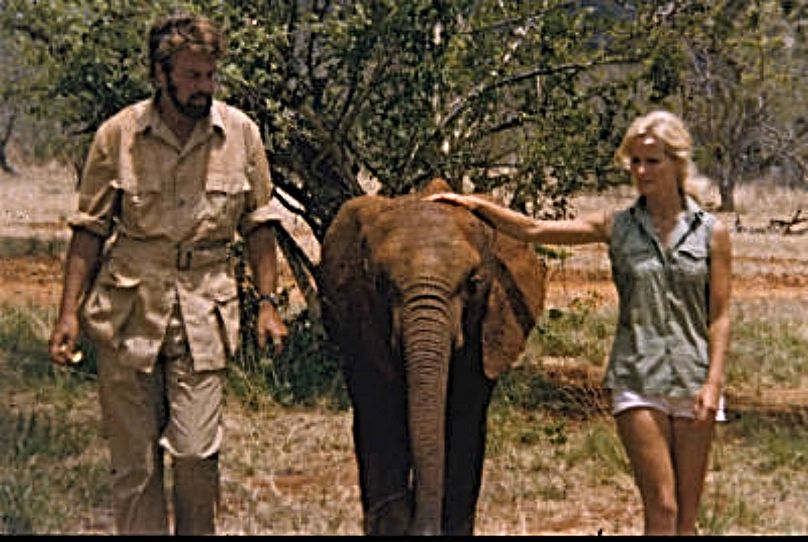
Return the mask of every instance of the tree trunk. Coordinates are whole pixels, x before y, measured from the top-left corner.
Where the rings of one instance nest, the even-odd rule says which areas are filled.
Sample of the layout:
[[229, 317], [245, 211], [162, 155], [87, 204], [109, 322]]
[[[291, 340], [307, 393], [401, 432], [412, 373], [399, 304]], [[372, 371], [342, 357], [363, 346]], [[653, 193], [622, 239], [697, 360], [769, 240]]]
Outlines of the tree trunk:
[[9, 174], [15, 175], [16, 171], [9, 162], [7, 156], [7, 149], [16, 119], [17, 113], [13, 112], [10, 117], [2, 135], [0, 137], [0, 169]]
[[734, 212], [735, 210], [734, 196], [735, 180], [734, 175], [727, 170], [731, 168], [722, 168], [722, 173], [719, 182], [719, 190], [721, 201], [720, 208], [719, 210], [723, 212]]

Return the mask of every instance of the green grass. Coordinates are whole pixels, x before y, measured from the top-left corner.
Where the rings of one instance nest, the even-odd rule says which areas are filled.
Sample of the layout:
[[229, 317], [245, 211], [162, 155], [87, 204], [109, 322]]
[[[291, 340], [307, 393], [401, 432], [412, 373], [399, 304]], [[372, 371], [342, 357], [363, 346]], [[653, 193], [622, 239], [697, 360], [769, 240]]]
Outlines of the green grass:
[[[606, 534], [636, 533], [641, 526], [639, 499], [626, 458], [610, 417], [585, 397], [546, 378], [539, 364], [523, 364], [505, 373], [496, 388], [489, 415], [484, 485], [478, 508], [479, 528], [483, 533], [562, 532], [594, 515]], [[95, 532], [111, 533], [109, 476], [105, 444], [101, 436], [92, 357], [75, 372], [51, 367], [47, 360], [43, 322], [50, 322], [53, 313], [43, 308], [1, 306], [0, 313], [0, 390], [6, 399], [0, 410], [0, 534], [65, 534]], [[243, 461], [226, 461], [228, 498], [242, 507], [223, 511], [231, 532], [273, 533], [273, 525], [284, 525], [284, 534], [359, 534], [358, 517], [349, 516], [359, 505], [355, 487], [348, 492], [342, 482], [330, 481], [315, 489], [303, 485], [298, 495], [287, 489], [262, 489], [274, 476], [304, 476], [322, 461], [325, 476], [353, 466], [344, 390], [335, 365], [328, 365], [304, 317], [295, 321], [289, 358], [251, 358], [251, 362], [234, 365], [228, 387], [229, 401], [237, 401], [250, 418], [237, 418], [252, 429], [231, 430], [226, 457], [241, 452]], [[771, 534], [808, 532], [808, 520], [803, 513], [808, 491], [808, 435], [800, 421], [773, 419], [747, 412], [719, 429], [698, 521], [702, 534]], [[805, 366], [806, 339], [794, 322], [746, 312], [740, 306], [734, 329], [730, 367], [734, 364], [733, 385], [751, 388], [761, 382], [789, 384], [788, 375], [797, 375]], [[544, 320], [540, 333], [552, 338], [530, 355], [574, 357], [582, 363], [602, 363], [609, 346], [613, 312], [581, 301]], [[755, 352], [764, 337], [769, 346], [764, 361]], [[344, 442], [341, 449], [332, 449], [337, 431]], [[289, 466], [277, 472], [279, 458], [288, 458]], [[270, 439], [255, 440], [262, 433], [273, 435]], [[318, 521], [304, 522], [302, 512]]]
[[762, 388], [770, 389], [799, 387], [800, 379], [808, 376], [808, 339], [800, 331], [800, 324], [790, 319], [785, 320], [750, 318], [742, 309], [737, 311], [733, 323], [731, 352], [727, 359], [727, 382], [735, 386], [756, 390]]
[[[808, 380], [808, 336], [805, 332], [801, 315], [788, 310], [778, 315], [769, 311], [761, 313], [759, 308], [745, 306], [742, 302], [737, 302], [733, 307], [730, 349], [726, 361], [726, 377], [728, 385], [749, 391], [762, 389], [799, 388], [802, 379]], [[599, 306], [594, 298], [576, 298], [565, 309], [551, 309], [540, 320], [528, 339], [525, 354], [535, 359], [544, 356], [574, 359], [578, 363], [605, 368], [613, 335], [616, 318], [615, 306]], [[532, 376], [533, 382], [516, 384], [506, 379], [506, 387], [514, 387], [506, 396], [522, 405], [542, 403], [555, 392], [543, 389], [545, 385], [540, 377]]]
[[107, 479], [107, 466], [100, 456], [105, 447], [95, 417], [91, 412], [95, 407], [91, 373], [86, 366], [75, 370], [53, 368], [47, 358], [47, 335], [53, 312], [40, 307], [26, 306], [0, 306], [0, 368], [5, 367], [0, 378], [0, 390], [6, 399], [0, 406], [0, 494], [0, 532], [8, 534], [59, 533], [74, 521], [77, 508], [102, 504], [108, 498]]
[[599, 307], [597, 299], [593, 297], [583, 297], [575, 299], [564, 309], [554, 308], [542, 315], [533, 331], [529, 336], [526, 349], [537, 356], [548, 356], [568, 358], [576, 358], [581, 361], [593, 365], [601, 365], [607, 358], [615, 328], [616, 314], [614, 307]]

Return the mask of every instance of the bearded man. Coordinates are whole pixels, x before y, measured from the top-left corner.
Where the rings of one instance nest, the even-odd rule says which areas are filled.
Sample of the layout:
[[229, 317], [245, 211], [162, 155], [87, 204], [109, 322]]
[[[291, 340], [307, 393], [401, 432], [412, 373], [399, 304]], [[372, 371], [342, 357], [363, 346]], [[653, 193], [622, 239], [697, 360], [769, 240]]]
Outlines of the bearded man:
[[[280, 218], [270, 207], [271, 179], [264, 147], [257, 125], [242, 112], [213, 98], [217, 64], [225, 52], [225, 43], [217, 27], [208, 18], [181, 14], [160, 19], [151, 28], [148, 40], [150, 71], [156, 90], [153, 97], [127, 107], [102, 124], [95, 135], [80, 182], [78, 210], [70, 221], [72, 235], [66, 260], [61, 304], [49, 345], [52, 362], [70, 364], [81, 328], [96, 349], [102, 421], [110, 445], [116, 530], [122, 534], [168, 533], [171, 522], [177, 534], [214, 534], [219, 480], [218, 459], [222, 438], [223, 389], [226, 363], [236, 350], [239, 333], [239, 307], [230, 246], [241, 235], [246, 241], [249, 261], [260, 297], [256, 326], [259, 348], [271, 340], [279, 350], [288, 331], [274, 306], [277, 261], [272, 222]], [[172, 507], [167, 506], [164, 490], [164, 457], [170, 454], [173, 477]], [[168, 508], [175, 512], [170, 522]]]

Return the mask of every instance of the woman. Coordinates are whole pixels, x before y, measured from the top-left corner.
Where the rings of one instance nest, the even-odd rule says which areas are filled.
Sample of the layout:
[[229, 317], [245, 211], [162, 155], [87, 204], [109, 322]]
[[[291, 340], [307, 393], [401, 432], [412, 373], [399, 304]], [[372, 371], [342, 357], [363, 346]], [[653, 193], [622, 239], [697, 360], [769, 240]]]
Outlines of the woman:
[[630, 172], [640, 197], [627, 209], [586, 218], [557, 221], [536, 220], [473, 195], [437, 194], [429, 199], [463, 205], [488, 220], [499, 230], [521, 240], [538, 243], [570, 245], [599, 242], [607, 243], [620, 305], [618, 325], [603, 385], [610, 389], [618, 433], [628, 455], [643, 502], [645, 534], [694, 534], [699, 502], [706, 473], [715, 419], [723, 419], [721, 389], [730, 328], [731, 245], [727, 227], [714, 216], [702, 210], [687, 188], [696, 170], [691, 158], [692, 140], [680, 117], [665, 111], [656, 111], [633, 121], [615, 155], [616, 163]]

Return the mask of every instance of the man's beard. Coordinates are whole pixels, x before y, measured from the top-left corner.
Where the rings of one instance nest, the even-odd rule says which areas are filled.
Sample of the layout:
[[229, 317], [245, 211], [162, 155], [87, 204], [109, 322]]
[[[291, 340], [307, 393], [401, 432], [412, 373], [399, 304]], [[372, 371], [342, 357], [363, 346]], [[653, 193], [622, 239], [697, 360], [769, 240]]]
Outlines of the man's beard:
[[[202, 119], [208, 116], [212, 105], [212, 96], [206, 93], [200, 92], [195, 93], [190, 96], [185, 104], [179, 98], [177, 92], [177, 87], [169, 75], [167, 87], [168, 94], [172, 102], [178, 111], [187, 117], [196, 120]], [[192, 103], [194, 99], [200, 97], [204, 98], [203, 104], [196, 104]]]

